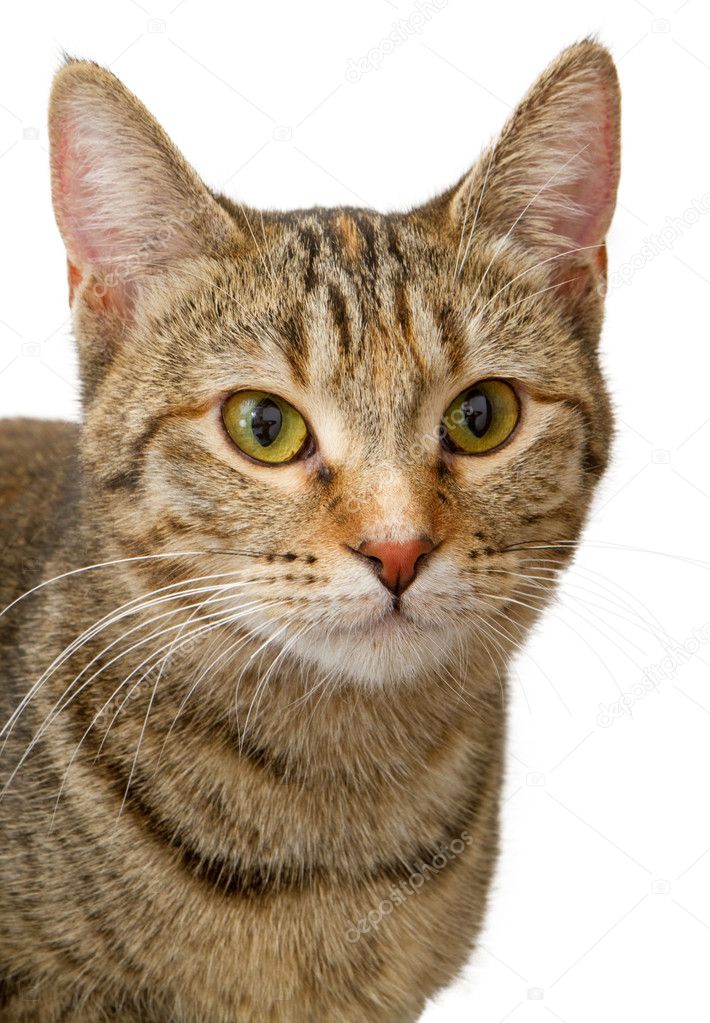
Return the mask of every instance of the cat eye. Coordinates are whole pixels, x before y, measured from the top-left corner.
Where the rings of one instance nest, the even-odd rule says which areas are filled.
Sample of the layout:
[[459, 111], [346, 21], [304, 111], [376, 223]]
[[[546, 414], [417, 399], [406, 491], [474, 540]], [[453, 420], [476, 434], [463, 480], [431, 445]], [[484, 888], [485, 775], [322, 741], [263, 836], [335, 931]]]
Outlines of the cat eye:
[[279, 396], [262, 391], [246, 390], [234, 394], [225, 401], [222, 410], [223, 422], [230, 437], [240, 450], [254, 460], [273, 465], [284, 464], [294, 460], [304, 451], [309, 435], [308, 428], [301, 414], [291, 405]]
[[516, 392], [510, 384], [502, 380], [491, 379], [479, 382], [461, 393], [449, 406], [442, 422], [442, 438], [444, 445], [454, 452], [462, 454], [485, 454], [497, 448], [509, 438], [516, 426], [520, 416], [520, 405]]

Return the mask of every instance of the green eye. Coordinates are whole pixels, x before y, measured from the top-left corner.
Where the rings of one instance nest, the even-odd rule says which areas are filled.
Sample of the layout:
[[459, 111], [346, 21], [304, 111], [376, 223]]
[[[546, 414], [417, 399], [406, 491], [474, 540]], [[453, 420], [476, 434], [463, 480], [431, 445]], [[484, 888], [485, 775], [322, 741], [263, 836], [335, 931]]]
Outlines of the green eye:
[[222, 415], [225, 427], [231, 438], [240, 450], [255, 460], [274, 465], [290, 462], [300, 454], [308, 438], [308, 428], [301, 414], [286, 401], [276, 395], [259, 391], [241, 391], [229, 397], [223, 406]]
[[460, 394], [447, 409], [442, 425], [442, 434], [444, 441], [451, 450], [466, 454], [484, 454], [498, 447], [511, 435], [517, 424], [520, 412], [519, 400], [512, 386], [504, 381], [493, 379], [480, 382]]

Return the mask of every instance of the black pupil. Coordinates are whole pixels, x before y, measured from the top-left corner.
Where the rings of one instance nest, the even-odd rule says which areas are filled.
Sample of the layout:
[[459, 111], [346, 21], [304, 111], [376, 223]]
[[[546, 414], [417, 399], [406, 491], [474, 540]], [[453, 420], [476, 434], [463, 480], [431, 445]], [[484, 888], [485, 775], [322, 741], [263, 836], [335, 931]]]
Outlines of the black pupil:
[[479, 438], [483, 437], [489, 428], [492, 420], [492, 404], [486, 395], [479, 388], [473, 388], [467, 394], [461, 407], [468, 427], [473, 434]]
[[254, 437], [262, 447], [268, 447], [276, 440], [281, 430], [282, 422], [282, 415], [278, 405], [269, 398], [265, 398], [256, 405], [251, 414], [251, 424]]

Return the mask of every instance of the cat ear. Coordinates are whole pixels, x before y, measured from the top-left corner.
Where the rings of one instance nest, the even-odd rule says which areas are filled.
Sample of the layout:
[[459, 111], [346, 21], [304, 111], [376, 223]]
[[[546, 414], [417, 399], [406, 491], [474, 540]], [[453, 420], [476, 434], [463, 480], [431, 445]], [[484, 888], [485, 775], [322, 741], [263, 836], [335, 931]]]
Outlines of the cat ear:
[[234, 241], [236, 230], [232, 222], [146, 109], [112, 73], [90, 62], [70, 61], [56, 74], [50, 101], [49, 119], [53, 202], [57, 221], [67, 249], [71, 298], [81, 283], [92, 283], [84, 293], [90, 304], [128, 313], [141, 280], [185, 258], [203, 252], [222, 251]]
[[498, 141], [448, 195], [448, 212], [456, 239], [467, 240], [472, 229], [530, 249], [542, 259], [564, 262], [563, 255], [573, 249], [582, 251], [576, 255], [602, 275], [605, 269], [604, 239], [613, 214], [619, 175], [620, 96], [616, 71], [608, 51], [591, 40], [566, 49], [533, 86], [505, 126]]

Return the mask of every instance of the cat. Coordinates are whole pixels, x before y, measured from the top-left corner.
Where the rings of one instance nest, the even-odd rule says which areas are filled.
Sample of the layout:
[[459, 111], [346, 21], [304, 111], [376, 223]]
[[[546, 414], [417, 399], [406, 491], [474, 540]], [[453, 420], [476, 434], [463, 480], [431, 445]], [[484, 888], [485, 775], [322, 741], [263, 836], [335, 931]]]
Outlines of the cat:
[[476, 944], [496, 858], [504, 748], [506, 669], [571, 557], [609, 451], [613, 417], [598, 358], [606, 265], [605, 238], [613, 212], [619, 172], [619, 91], [612, 57], [595, 40], [566, 49], [536, 83], [478, 162], [448, 192], [405, 214], [346, 208], [259, 213], [207, 189], [140, 102], [109, 71], [69, 58], [55, 78], [49, 112], [53, 203], [68, 257], [69, 290], [82, 381], [82, 424], [8, 420], [0, 428], [0, 705], [3, 727], [0, 880], [0, 1019], [6, 1023], [169, 1023], [402, 1023], [418, 1019], [428, 998], [455, 978]]

